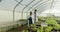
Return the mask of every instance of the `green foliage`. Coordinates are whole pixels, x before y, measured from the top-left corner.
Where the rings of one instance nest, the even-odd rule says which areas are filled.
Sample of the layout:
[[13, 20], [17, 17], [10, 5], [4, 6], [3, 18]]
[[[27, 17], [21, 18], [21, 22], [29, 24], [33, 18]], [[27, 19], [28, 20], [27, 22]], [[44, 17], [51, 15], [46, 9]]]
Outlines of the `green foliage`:
[[60, 25], [59, 24], [55, 24], [55, 28], [58, 29], [60, 29]]
[[[51, 29], [55, 28], [56, 29], [60, 29], [60, 25], [56, 22], [56, 18], [55, 17], [51, 17], [47, 16], [49, 17], [45, 17], [45, 21], [48, 25], [49, 24], [54, 26], [47, 26], [45, 30], [45, 32], [47, 32], [51, 31]], [[43, 32], [43, 27], [42, 26], [38, 28], [36, 28], [36, 24], [35, 24], [31, 26], [33, 26], [33, 28], [34, 26], [37, 31], [38, 32]], [[43, 20], [44, 18], [43, 17], [39, 17], [38, 19]], [[59, 21], [60, 19], [60, 18], [58, 19]], [[39, 22], [38, 20], [37, 24]]]
[[47, 26], [45, 31], [47, 32], [52, 31], [50, 30], [54, 27], [48, 26]]

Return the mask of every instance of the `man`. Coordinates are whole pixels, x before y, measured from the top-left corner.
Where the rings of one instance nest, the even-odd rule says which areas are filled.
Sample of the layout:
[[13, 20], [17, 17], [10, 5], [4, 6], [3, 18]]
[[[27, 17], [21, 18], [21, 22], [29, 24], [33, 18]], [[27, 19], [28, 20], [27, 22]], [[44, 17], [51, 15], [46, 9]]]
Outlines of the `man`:
[[37, 13], [37, 9], [35, 9], [34, 14], [34, 22], [38, 22]]
[[36, 22], [36, 14], [37, 10], [35, 8], [34, 15], [34, 22]]

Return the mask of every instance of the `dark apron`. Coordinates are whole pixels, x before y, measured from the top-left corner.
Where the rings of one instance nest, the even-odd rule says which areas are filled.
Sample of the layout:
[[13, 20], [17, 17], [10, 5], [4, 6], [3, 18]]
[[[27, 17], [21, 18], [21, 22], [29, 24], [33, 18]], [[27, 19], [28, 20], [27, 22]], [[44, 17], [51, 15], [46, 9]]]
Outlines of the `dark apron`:
[[32, 23], [32, 17], [30, 17], [28, 18], [29, 22], [29, 25], [33, 24]]

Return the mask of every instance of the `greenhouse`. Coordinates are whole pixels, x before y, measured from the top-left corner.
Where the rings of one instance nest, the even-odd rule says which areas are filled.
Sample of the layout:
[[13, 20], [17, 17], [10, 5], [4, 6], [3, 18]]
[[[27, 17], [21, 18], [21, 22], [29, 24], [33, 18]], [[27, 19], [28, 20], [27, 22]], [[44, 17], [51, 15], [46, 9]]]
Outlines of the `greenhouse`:
[[0, 0], [0, 32], [60, 32], [60, 0]]

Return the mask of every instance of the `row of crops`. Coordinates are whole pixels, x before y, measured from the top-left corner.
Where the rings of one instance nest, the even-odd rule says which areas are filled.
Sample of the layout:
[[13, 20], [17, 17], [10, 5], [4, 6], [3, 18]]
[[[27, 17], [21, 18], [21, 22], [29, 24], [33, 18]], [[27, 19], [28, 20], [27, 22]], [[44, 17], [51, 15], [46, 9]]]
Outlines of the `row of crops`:
[[[60, 32], [60, 23], [59, 25], [60, 20], [59, 22], [60, 18], [52, 17], [47, 17], [49, 16], [45, 17], [38, 17], [38, 22], [36, 22], [36, 23], [31, 25], [30, 28], [30, 30], [32, 30], [36, 32]], [[44, 25], [44, 23], [45, 23], [45, 24]]]
[[[42, 16], [38, 17], [38, 21], [33, 24], [32, 24], [29, 26], [25, 25], [26, 27], [26, 29], [23, 29], [22, 32], [60, 32], [60, 18], [58, 17], [59, 18], [53, 17], [48, 17], [50, 16], [44, 17], [40, 17]], [[20, 20], [21, 22], [23, 20], [24, 22], [25, 20], [22, 19], [22, 20]], [[20, 29], [20, 28], [19, 27], [19, 29]]]

